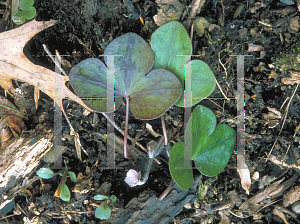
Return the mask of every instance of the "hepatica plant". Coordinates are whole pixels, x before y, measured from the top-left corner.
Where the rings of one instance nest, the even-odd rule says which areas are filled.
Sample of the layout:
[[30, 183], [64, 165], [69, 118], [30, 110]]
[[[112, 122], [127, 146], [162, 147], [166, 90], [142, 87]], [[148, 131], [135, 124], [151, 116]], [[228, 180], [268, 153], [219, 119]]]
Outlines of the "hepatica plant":
[[67, 172], [69, 171], [67, 169], [58, 171], [57, 173], [53, 173], [53, 171], [47, 168], [41, 168], [37, 171], [37, 175], [42, 178], [45, 179], [49, 179], [57, 175], [63, 176], [58, 187], [55, 192], [54, 196], [59, 197], [64, 201], [69, 201], [70, 199], [70, 191], [66, 184], [65, 185], [68, 176], [70, 177], [71, 181], [76, 182], [77, 182], [77, 178], [75, 173], [71, 171]]
[[[204, 175], [212, 177], [218, 175], [227, 165], [236, 142], [236, 133], [234, 129], [225, 124], [220, 124], [216, 126], [216, 118], [213, 112], [209, 109], [201, 105], [195, 106], [195, 108], [190, 119], [189, 119], [185, 133], [185, 142], [188, 139], [192, 139], [192, 147], [190, 155], [186, 151], [185, 147], [183, 142], [178, 142], [173, 146], [170, 154], [169, 165], [171, 176], [180, 187], [185, 190], [191, 187], [193, 180], [193, 171], [189, 161], [193, 160], [197, 169]], [[191, 134], [193, 136], [187, 136]]]
[[19, 1], [18, 10], [12, 13], [12, 19], [15, 24], [19, 25], [25, 22], [26, 19], [30, 19], [34, 18], [36, 14], [36, 10], [33, 6], [34, 2], [34, 0], [21, 0]]
[[[184, 98], [182, 86], [184, 83], [185, 58], [190, 59], [181, 55], [190, 55], [192, 52], [192, 44], [186, 31], [182, 25], [178, 22], [171, 22], [156, 30], [152, 36], [151, 41], [151, 47], [139, 35], [132, 33], [127, 33], [117, 38], [110, 43], [105, 50], [104, 54], [105, 64], [98, 59], [93, 58], [82, 61], [73, 68], [70, 73], [70, 83], [78, 96], [83, 99], [84, 103], [90, 108], [95, 111], [102, 112], [112, 112], [120, 106], [123, 98], [126, 100], [126, 116], [124, 142], [124, 156], [127, 157], [126, 147], [127, 137], [128, 115], [129, 107], [135, 118], [147, 120], [156, 118], [162, 115], [173, 105], [184, 106]], [[215, 89], [215, 77], [207, 64], [199, 60], [192, 60], [188, 65], [192, 67], [193, 105], [208, 96]], [[106, 99], [108, 90], [114, 92], [114, 100], [115, 104], [114, 108], [109, 108]], [[115, 82], [107, 78], [107, 73], [113, 71], [114, 68]], [[108, 55], [114, 55], [114, 65], [111, 64]]]
[[[151, 70], [154, 60], [153, 52], [147, 42], [135, 33], [128, 33], [113, 40], [107, 47], [105, 51], [105, 55], [121, 55], [114, 57], [115, 81], [115, 110], [120, 106], [122, 97], [126, 98], [126, 117], [124, 143], [124, 156], [127, 157], [126, 146], [129, 105], [132, 113], [137, 119], [153, 119], [160, 116], [174, 104], [179, 98], [182, 92], [182, 87], [180, 82], [176, 76], [169, 71], [164, 69], [157, 69]], [[70, 73], [70, 82], [76, 93], [79, 97], [84, 98], [89, 97], [98, 99], [107, 97], [107, 88], [114, 88], [114, 83], [107, 84], [107, 70], [114, 67], [107, 67], [101, 60], [92, 58], [82, 61], [73, 68]], [[107, 100], [94, 100], [84, 100], [84, 103], [93, 110], [101, 112], [112, 112], [107, 109]], [[104, 61], [107, 63], [107, 56]]]

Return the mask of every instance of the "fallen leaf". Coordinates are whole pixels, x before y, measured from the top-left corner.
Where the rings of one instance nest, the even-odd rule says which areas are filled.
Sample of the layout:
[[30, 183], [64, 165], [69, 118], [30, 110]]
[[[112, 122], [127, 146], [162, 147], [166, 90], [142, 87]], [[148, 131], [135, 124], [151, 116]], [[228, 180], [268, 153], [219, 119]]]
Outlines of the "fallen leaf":
[[248, 48], [248, 52], [251, 52], [260, 51], [264, 49], [261, 45], [257, 45], [252, 43], [249, 43]]
[[68, 98], [73, 100], [81, 105], [86, 109], [90, 110], [82, 101], [79, 97], [72, 93], [64, 84], [69, 81], [69, 77], [65, 76], [61, 77], [62, 83], [60, 84], [53, 82], [59, 78], [55, 78], [60, 75], [48, 69], [38, 65], [33, 64], [24, 54], [23, 49], [29, 40], [35, 35], [44, 29], [54, 25], [57, 21], [40, 22], [33, 20], [15, 29], [0, 33], [0, 84], [4, 89], [6, 91], [13, 95], [14, 88], [12, 84], [12, 79], [14, 79], [25, 82], [38, 88], [50, 97], [57, 103], [59, 107], [62, 107], [62, 100], [56, 97], [55, 96], [55, 86], [61, 86], [61, 90], [62, 98]]

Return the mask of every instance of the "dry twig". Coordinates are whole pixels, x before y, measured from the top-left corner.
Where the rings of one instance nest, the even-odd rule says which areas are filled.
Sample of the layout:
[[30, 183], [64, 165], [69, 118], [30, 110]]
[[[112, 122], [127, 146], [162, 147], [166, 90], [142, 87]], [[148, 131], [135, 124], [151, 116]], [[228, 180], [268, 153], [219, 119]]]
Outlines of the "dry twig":
[[[288, 113], [290, 104], [298, 88], [299, 84], [298, 82], [293, 92], [292, 96], [291, 96], [287, 106], [285, 110], [286, 110], [285, 116], [284, 116], [282, 125], [280, 130], [278, 134], [278, 136], [280, 135], [282, 130], [285, 123], [286, 118]], [[271, 154], [274, 147], [277, 142], [277, 137], [268, 155], [266, 162], [267, 162]]]
[[200, 7], [201, 0], [195, 0], [194, 4], [193, 5], [187, 20], [186, 28], [188, 28], [190, 25], [192, 19], [194, 19], [198, 8]]

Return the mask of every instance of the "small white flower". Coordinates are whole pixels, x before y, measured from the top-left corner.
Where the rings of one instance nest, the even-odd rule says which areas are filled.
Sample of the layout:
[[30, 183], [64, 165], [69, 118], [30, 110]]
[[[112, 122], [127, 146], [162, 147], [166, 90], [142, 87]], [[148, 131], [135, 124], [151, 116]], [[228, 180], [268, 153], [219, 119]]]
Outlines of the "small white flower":
[[139, 185], [143, 185], [145, 183], [141, 181], [140, 180], [140, 176], [135, 170], [131, 169], [127, 172], [127, 176], [125, 180], [125, 181], [130, 187], [134, 187]]

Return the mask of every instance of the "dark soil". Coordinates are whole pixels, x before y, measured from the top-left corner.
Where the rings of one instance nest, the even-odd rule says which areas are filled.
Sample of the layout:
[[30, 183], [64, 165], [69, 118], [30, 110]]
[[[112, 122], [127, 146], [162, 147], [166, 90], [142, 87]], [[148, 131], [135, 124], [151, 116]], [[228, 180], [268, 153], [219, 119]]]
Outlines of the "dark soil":
[[[281, 80], [288, 72], [272, 69], [268, 65], [273, 63], [276, 56], [299, 40], [299, 31], [293, 30], [289, 22], [292, 17], [299, 16], [296, 5], [288, 6], [274, 0], [265, 1], [264, 5], [252, 13], [248, 8], [261, 4], [260, 1], [214, 1], [206, 1], [199, 15], [211, 23], [219, 26], [211, 31], [206, 30], [204, 35], [200, 36], [194, 31], [192, 42], [194, 55], [201, 55], [196, 58], [205, 61], [211, 68], [225, 95], [230, 98], [235, 98], [237, 89], [237, 63], [235, 55], [252, 55], [244, 59], [245, 83], [245, 119], [246, 145], [245, 156], [251, 175], [257, 170], [261, 177], [266, 176], [291, 178], [296, 171], [278, 167], [270, 161], [266, 162], [266, 157], [277, 137], [292, 142], [292, 148], [299, 151], [300, 141], [294, 141], [294, 131], [300, 120], [300, 100], [298, 88], [290, 105], [284, 126], [280, 123], [273, 128], [269, 127], [264, 117], [269, 111], [266, 107], [275, 108], [284, 116], [287, 103], [281, 108], [287, 98], [292, 96], [297, 85], [284, 85]], [[158, 28], [153, 19], [159, 9], [155, 1], [132, 0], [134, 8], [120, 0], [75, 0], [55, 1], [36, 0], [34, 6], [37, 10], [37, 21], [59, 20], [56, 25], [40, 33], [29, 42], [25, 50], [27, 57], [35, 63], [54, 70], [54, 65], [42, 48], [44, 43], [53, 54], [56, 49], [71, 66], [63, 66], [67, 73], [78, 63], [87, 58], [102, 58], [105, 48], [111, 41], [125, 33], [134, 32], [149, 42], [152, 33]], [[67, 121], [63, 120], [64, 145], [70, 149], [63, 154], [63, 158], [69, 161], [68, 167], [77, 174], [81, 173], [90, 180], [90, 187], [96, 191], [105, 182], [112, 184], [107, 194], [117, 196], [118, 200], [117, 207], [125, 206], [133, 198], [144, 192], [154, 193], [159, 197], [171, 181], [171, 177], [168, 168], [167, 155], [159, 155], [162, 164], [153, 167], [149, 179], [145, 185], [131, 189], [124, 181], [127, 171], [134, 168], [143, 172], [142, 164], [137, 164], [116, 153], [116, 165], [123, 168], [116, 170], [103, 169], [106, 165], [106, 146], [103, 140], [95, 138], [94, 132], [106, 134], [106, 119], [100, 114], [92, 114], [84, 115], [84, 109], [75, 103], [68, 101], [64, 105], [73, 126], [79, 134], [81, 142], [88, 155], [83, 154], [83, 162], [77, 156], [74, 141], [67, 138], [70, 130]], [[252, 184], [248, 197], [241, 185], [240, 178], [236, 170], [236, 152], [235, 150], [226, 169], [215, 178], [202, 177], [203, 182], [213, 180], [204, 199], [198, 201], [201, 207], [206, 203], [216, 206], [228, 199], [228, 192], [235, 190], [242, 200], [252, 197], [259, 191], [257, 182]], [[67, 216], [53, 215], [58, 208], [68, 206], [72, 209], [70, 203], [66, 203], [53, 196], [61, 178], [53, 179], [37, 182], [30, 190], [33, 196], [18, 196], [15, 201], [27, 212], [31, 202], [37, 206], [44, 196], [49, 200], [44, 210], [50, 209], [48, 213], [42, 212], [41, 216], [49, 223], [66, 223]], [[210, 108], [216, 114], [218, 123], [225, 123], [236, 129], [237, 109], [235, 99], [225, 100], [217, 87], [210, 97], [215, 99], [204, 99], [200, 104]], [[184, 133], [183, 121], [185, 109], [174, 106], [166, 113], [166, 124], [174, 130], [174, 142], [182, 140]], [[216, 212], [204, 217], [193, 217], [195, 210], [192, 204], [192, 209], [185, 208], [174, 219], [174, 223], [205, 223], [205, 219], [213, 221], [208, 223], [219, 223], [222, 217]], [[275, 203], [261, 210], [262, 217], [256, 220], [252, 216], [242, 219], [230, 214], [229, 219], [233, 223], [284, 223], [280, 218], [272, 213]], [[128, 134], [134, 138], [141, 130], [145, 130], [146, 123], [151, 124], [154, 131], [162, 134], [160, 118], [148, 121], [138, 120], [130, 113]], [[37, 111], [26, 124], [32, 130], [39, 122], [33, 119], [46, 111], [48, 122], [52, 122], [54, 108], [47, 105], [41, 100]], [[72, 220], [68, 223], [99, 223], [99, 219], [95, 218], [94, 213], [85, 213], [81, 214], [72, 214]], [[125, 122], [125, 103], [115, 113], [115, 123], [124, 130]], [[179, 1], [185, 6], [179, 21], [185, 24], [192, 1], [188, 0]], [[282, 160], [287, 149], [278, 141], [272, 153]], [[138, 141], [145, 146], [148, 141], [156, 139], [146, 131]], [[258, 22], [263, 20], [267, 24], [274, 24], [283, 17], [287, 17], [285, 22], [271, 28]], [[248, 52], [249, 42], [264, 48], [260, 51]], [[96, 209], [81, 201], [77, 207], [87, 211]], [[21, 222], [25, 214], [13, 217], [14, 223]], [[92, 191], [86, 198], [91, 203], [96, 192]], [[299, 223], [289, 215], [285, 216], [289, 223]], [[67, 185], [71, 190], [76, 185], [68, 180]], [[236, 10], [241, 5], [245, 6], [238, 15]], [[221, 64], [220, 59], [226, 68], [226, 74]], [[123, 139], [122, 135], [116, 131], [116, 135]], [[282, 12], [289, 9], [293, 12]], [[41, 97], [50, 100], [46, 95]], [[73, 192], [71, 198], [75, 197]]]

